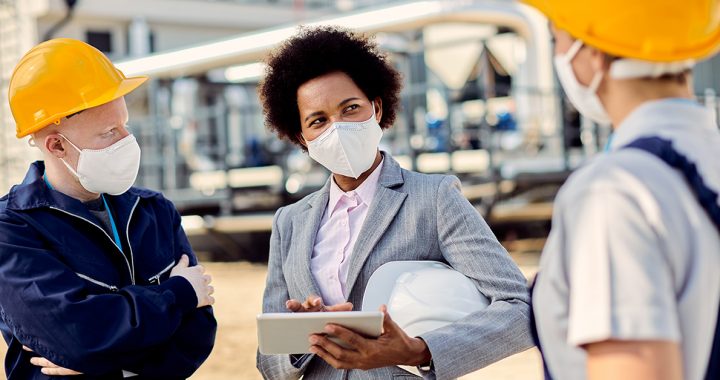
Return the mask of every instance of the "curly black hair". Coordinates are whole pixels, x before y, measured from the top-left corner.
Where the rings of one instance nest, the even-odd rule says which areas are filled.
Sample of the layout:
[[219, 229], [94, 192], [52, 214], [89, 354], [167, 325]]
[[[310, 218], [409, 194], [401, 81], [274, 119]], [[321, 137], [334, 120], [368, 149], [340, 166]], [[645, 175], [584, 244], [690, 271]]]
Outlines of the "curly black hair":
[[332, 26], [312, 27], [314, 28], [301, 27], [298, 34], [288, 39], [266, 59], [267, 68], [264, 79], [259, 88], [259, 96], [262, 103], [267, 127], [274, 132], [282, 139], [286, 139], [306, 150], [298, 138], [301, 129], [297, 98], [297, 90], [303, 84], [317, 77], [334, 72], [342, 72], [348, 75], [370, 100], [378, 98], [382, 100], [383, 115], [380, 124], [382, 128], [386, 129], [393, 125], [400, 105], [401, 75], [392, 66], [373, 40], [345, 29]]

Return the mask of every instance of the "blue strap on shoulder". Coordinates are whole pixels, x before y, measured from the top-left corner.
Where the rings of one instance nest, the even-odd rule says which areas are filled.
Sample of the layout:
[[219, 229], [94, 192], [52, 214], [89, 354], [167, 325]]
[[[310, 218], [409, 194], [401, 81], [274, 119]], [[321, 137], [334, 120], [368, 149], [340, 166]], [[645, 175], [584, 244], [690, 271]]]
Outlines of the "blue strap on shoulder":
[[[669, 166], [681, 172], [684, 176], [701, 206], [705, 210], [720, 234], [720, 199], [718, 192], [708, 187], [698, 172], [696, 165], [686, 157], [674, 149], [671, 141], [657, 137], [646, 137], [633, 141], [623, 148], [633, 148], [642, 150], [659, 158]], [[720, 379], [720, 307], [719, 307], [713, 344], [705, 378], [707, 380], [715, 380]]]
[[[696, 198], [702, 207], [707, 213], [720, 234], [720, 199], [718, 192], [707, 186], [697, 170], [697, 166], [685, 156], [674, 149], [671, 141], [658, 137], [647, 137], [638, 139], [624, 146], [623, 149], [628, 148], [640, 149], [659, 158], [669, 166], [681, 172], [692, 190]], [[710, 380], [720, 379], [720, 311], [717, 319], [714, 339], [705, 379]], [[531, 329], [534, 340], [542, 356], [543, 354], [533, 314], [531, 313]], [[544, 374], [546, 380], [553, 380], [546, 363], [543, 355]], [[531, 295], [539, 273], [531, 287]]]

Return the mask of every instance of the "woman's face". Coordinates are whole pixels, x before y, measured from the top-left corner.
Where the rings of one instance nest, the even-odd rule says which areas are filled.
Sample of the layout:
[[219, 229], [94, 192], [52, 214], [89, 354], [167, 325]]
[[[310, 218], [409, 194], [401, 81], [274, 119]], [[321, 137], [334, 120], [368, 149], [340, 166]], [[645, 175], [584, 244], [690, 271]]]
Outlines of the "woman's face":
[[[299, 141], [311, 141], [318, 137], [335, 122], [355, 121], [359, 122], [368, 120], [373, 114], [373, 105], [363, 92], [348, 75], [342, 72], [333, 72], [312, 79], [298, 87], [297, 94], [297, 101], [300, 119], [302, 137]], [[382, 114], [382, 103], [378, 97], [374, 103], [376, 121], [380, 122]]]

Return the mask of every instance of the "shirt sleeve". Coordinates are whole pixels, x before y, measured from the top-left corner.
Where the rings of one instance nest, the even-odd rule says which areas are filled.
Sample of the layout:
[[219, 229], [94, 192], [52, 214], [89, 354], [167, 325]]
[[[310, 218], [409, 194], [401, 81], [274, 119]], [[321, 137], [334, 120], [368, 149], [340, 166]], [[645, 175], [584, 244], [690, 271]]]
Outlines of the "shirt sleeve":
[[648, 194], [634, 194], [613, 185], [593, 188], [564, 203], [565, 207], [561, 210], [562, 224], [566, 227], [565, 244], [568, 262], [567, 268], [570, 292], [567, 340], [569, 344], [578, 346], [610, 339], [623, 340], [653, 340], [678, 341], [680, 337], [679, 325], [672, 272], [665, 248], [656, 231], [657, 206]]

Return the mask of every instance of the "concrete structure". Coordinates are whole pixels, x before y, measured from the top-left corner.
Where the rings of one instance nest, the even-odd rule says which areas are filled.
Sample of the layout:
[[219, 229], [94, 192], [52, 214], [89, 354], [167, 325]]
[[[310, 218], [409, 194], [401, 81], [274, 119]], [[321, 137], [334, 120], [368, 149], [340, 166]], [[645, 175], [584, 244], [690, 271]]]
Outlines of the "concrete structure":
[[0, 0], [0, 194], [4, 194], [12, 185], [21, 181], [28, 167], [28, 163], [39, 156], [37, 150], [30, 148], [25, 141], [16, 139], [14, 125], [7, 99], [9, 78], [15, 65], [25, 51], [31, 48], [36, 43], [36, 17], [42, 12], [42, 8], [37, 1], [29, 0]]

